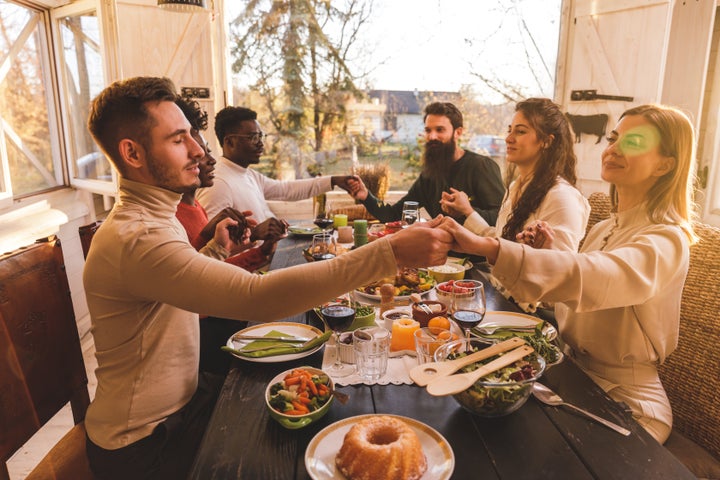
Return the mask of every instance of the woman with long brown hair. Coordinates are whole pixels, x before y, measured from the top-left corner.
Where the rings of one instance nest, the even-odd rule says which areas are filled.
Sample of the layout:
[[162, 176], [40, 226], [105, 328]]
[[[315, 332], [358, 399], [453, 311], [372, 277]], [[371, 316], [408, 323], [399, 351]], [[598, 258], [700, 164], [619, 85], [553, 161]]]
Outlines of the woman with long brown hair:
[[[573, 150], [573, 138], [567, 119], [558, 106], [547, 98], [531, 98], [518, 103], [506, 138], [507, 150], [506, 160], [511, 166], [512, 178], [499, 212], [496, 227], [491, 226], [479, 215], [474, 212], [465, 193], [453, 189], [448, 193], [444, 193], [440, 203], [444, 211], [452, 215], [459, 214], [467, 216], [464, 226], [478, 235], [499, 237], [514, 241], [523, 241], [522, 233], [525, 227], [538, 220], [546, 221], [553, 229], [555, 234], [553, 248], [560, 250], [577, 251], [580, 242], [584, 236], [590, 209], [587, 201], [575, 186], [577, 160]], [[534, 312], [536, 304], [530, 304], [500, 288], [506, 296], [510, 296], [525, 310]]]

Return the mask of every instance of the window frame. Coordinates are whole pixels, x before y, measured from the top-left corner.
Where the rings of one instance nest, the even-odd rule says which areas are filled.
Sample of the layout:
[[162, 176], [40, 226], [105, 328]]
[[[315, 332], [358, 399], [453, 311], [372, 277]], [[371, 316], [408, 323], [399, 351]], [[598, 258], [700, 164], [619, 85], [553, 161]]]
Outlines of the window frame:
[[[55, 74], [58, 82], [57, 90], [58, 104], [63, 114], [60, 117], [63, 126], [61, 135], [63, 143], [63, 166], [66, 176], [66, 184], [75, 188], [106, 196], [115, 196], [117, 191], [117, 174], [114, 168], [111, 168], [112, 180], [87, 179], [79, 178], [75, 175], [76, 159], [73, 155], [72, 147], [67, 141], [67, 137], [70, 133], [65, 123], [69, 114], [67, 92], [67, 81], [63, 67], [64, 57], [62, 51], [60, 20], [65, 17], [94, 13], [97, 18], [99, 29], [100, 55], [102, 62], [103, 83], [106, 85], [110, 83], [108, 79], [114, 77], [113, 73], [115, 64], [111, 61], [114, 57], [110, 51], [106, 39], [108, 24], [105, 20], [108, 16], [107, 6], [96, 0], [79, 0], [74, 3], [50, 9], [52, 35], [53, 40], [52, 45], [55, 62], [54, 63]], [[111, 36], [114, 28], [109, 31]]]

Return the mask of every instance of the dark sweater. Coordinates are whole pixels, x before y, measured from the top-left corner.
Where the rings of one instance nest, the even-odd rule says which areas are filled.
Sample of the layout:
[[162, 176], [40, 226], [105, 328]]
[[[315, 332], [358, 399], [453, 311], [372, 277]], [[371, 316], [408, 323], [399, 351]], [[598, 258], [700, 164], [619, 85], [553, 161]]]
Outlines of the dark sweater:
[[418, 201], [420, 208], [424, 207], [432, 218], [442, 213], [440, 205], [442, 191], [449, 192], [450, 186], [466, 193], [470, 199], [471, 205], [491, 226], [495, 225], [498, 213], [505, 191], [499, 166], [491, 159], [466, 150], [464, 155], [453, 164], [445, 179], [430, 179], [421, 174], [408, 191], [406, 195], [397, 202], [391, 205], [383, 202], [370, 193], [363, 203], [370, 214], [382, 222], [401, 220], [403, 201]]

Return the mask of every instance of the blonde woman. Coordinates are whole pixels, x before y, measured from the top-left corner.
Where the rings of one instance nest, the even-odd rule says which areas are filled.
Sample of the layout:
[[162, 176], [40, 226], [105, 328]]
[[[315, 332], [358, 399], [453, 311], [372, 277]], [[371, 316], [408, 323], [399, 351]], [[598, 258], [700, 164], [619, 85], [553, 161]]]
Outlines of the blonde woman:
[[[695, 239], [690, 223], [692, 212], [692, 166], [694, 155], [694, 135], [691, 123], [683, 113], [671, 107], [656, 105], [642, 105], [626, 111], [608, 138], [609, 144], [602, 154], [602, 178], [611, 184], [611, 196], [615, 211], [610, 219], [599, 223], [590, 231], [579, 253], [540, 249], [494, 237], [480, 237], [447, 218], [442, 225], [454, 234], [457, 250], [485, 256], [493, 266], [492, 273], [504, 286], [528, 299], [554, 302], [560, 333], [568, 354], [614, 399], [629, 404], [637, 421], [661, 443], [667, 439], [672, 425], [671, 407], [657, 373], [657, 366], [676, 348], [678, 339], [681, 295], [689, 263], [689, 246]], [[528, 229], [544, 247], [552, 246], [554, 239], [552, 228], [543, 223]]]

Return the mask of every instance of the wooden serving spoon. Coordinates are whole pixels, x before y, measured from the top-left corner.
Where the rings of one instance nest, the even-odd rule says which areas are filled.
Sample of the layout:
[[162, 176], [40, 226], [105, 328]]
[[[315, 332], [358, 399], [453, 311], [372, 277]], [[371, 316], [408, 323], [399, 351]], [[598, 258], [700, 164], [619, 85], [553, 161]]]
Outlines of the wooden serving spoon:
[[479, 379], [493, 372], [511, 364], [534, 352], [534, 349], [528, 345], [525, 345], [515, 349], [471, 372], [447, 376], [439, 378], [429, 383], [427, 387], [428, 393], [435, 396], [444, 396], [459, 393], [470, 387]]
[[520, 346], [525, 345], [525, 341], [519, 337], [513, 337], [509, 339], [498, 343], [474, 353], [454, 360], [439, 362], [430, 362], [419, 365], [411, 369], [409, 373], [410, 378], [418, 385], [422, 387], [427, 385], [432, 381], [442, 377], [448, 376], [463, 367], [480, 361]]

